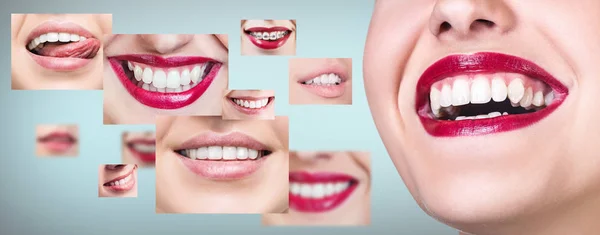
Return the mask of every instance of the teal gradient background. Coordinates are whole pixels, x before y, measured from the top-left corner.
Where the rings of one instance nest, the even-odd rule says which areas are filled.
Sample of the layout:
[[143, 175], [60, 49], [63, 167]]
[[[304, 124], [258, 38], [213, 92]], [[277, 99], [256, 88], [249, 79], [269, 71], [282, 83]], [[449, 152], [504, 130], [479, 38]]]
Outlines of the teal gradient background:
[[[362, 81], [362, 55], [373, 4], [369, 0], [235, 1], [144, 1], [138, 0], [116, 1], [67, 0], [37, 1], [18, 0], [3, 3], [2, 14], [3, 43], [1, 47], [2, 59], [2, 77], [0, 81], [2, 118], [0, 136], [0, 185], [1, 189], [0, 234], [24, 235], [29, 234], [209, 234], [215, 232], [222, 234], [412, 234], [458, 234], [454, 230], [428, 217], [415, 203], [402, 182], [379, 137], [368, 108]], [[121, 159], [120, 137], [123, 131], [153, 130], [153, 126], [145, 125], [104, 126], [102, 118], [102, 91], [11, 91], [10, 80], [10, 13], [113, 13], [113, 34], [158, 33], [229, 33], [230, 89], [270, 89], [276, 92], [276, 114], [290, 116], [290, 148], [296, 150], [361, 150], [371, 152], [372, 166], [372, 226], [352, 228], [262, 227], [259, 215], [159, 215], [155, 214], [155, 172], [151, 169], [140, 169], [138, 198], [97, 198], [98, 164], [119, 163]], [[297, 57], [349, 57], [353, 59], [353, 106], [288, 106], [288, 57], [240, 56], [240, 19], [297, 19]], [[35, 125], [56, 123], [78, 123], [80, 131], [80, 156], [76, 158], [60, 158], [46, 159], [36, 158], [34, 153]]]

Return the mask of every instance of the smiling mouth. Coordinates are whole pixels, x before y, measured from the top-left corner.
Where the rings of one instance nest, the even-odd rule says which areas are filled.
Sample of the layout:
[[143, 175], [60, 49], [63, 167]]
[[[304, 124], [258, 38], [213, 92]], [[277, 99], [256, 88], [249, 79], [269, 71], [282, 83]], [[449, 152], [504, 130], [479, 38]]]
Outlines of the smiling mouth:
[[327, 98], [335, 98], [343, 95], [345, 90], [345, 83], [346, 79], [338, 73], [324, 73], [316, 76], [305, 79], [298, 81], [301, 86], [318, 95]]
[[155, 144], [155, 140], [147, 140], [141, 139], [139, 140], [134, 140], [130, 141], [127, 143], [127, 147], [132, 154], [143, 162], [146, 163], [154, 163], [155, 161], [155, 152], [156, 148]]
[[77, 139], [72, 135], [66, 132], [54, 132], [40, 138], [39, 137], [37, 141], [50, 151], [58, 153], [62, 153], [67, 151], [77, 143]]
[[541, 120], [556, 109], [564, 100], [568, 93], [568, 89], [548, 73], [533, 63], [517, 57], [494, 53], [479, 53], [472, 55], [457, 55], [447, 57], [437, 62], [425, 71], [417, 85], [417, 97], [416, 108], [422, 123], [428, 133], [434, 136], [448, 136], [481, 135], [513, 130], [526, 127]]
[[285, 27], [273, 27], [269, 28], [265, 27], [253, 27], [243, 31], [246, 35], [254, 45], [262, 49], [269, 50], [278, 48], [285, 44], [285, 43], [290, 36], [293, 31]]
[[208, 88], [218, 73], [222, 64], [212, 59], [201, 57], [178, 57], [164, 58], [152, 55], [123, 55], [108, 58], [112, 68], [115, 73], [119, 78], [126, 89], [134, 98], [143, 104], [154, 108], [163, 109], [176, 109], [184, 107], [196, 101]]
[[299, 172], [291, 172], [289, 176], [290, 187], [289, 192], [290, 207], [297, 211], [303, 212], [322, 213], [335, 209], [349, 197], [359, 184], [358, 180], [349, 175], [338, 173], [331, 173], [323, 172], [319, 173]]
[[269, 97], [227, 97], [230, 103], [239, 111], [250, 115], [259, 113], [266, 109], [273, 103], [275, 96]]
[[117, 192], [125, 192], [129, 191], [134, 188], [135, 184], [135, 178], [134, 173], [137, 168], [137, 166], [136, 166], [128, 173], [124, 175], [118, 177], [110, 181], [103, 184], [103, 186], [112, 191]]

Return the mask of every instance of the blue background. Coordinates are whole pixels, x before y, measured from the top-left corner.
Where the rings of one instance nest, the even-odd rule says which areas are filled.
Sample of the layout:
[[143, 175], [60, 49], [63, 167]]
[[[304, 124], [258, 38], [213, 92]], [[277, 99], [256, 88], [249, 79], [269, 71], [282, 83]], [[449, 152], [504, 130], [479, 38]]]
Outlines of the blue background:
[[[457, 232], [430, 218], [420, 210], [404, 186], [379, 137], [369, 112], [362, 81], [362, 55], [368, 26], [374, 2], [365, 0], [239, 1], [151, 1], [147, 0], [107, 1], [77, 0], [27, 1], [19, 0], [2, 3], [3, 43], [1, 47], [3, 79], [0, 79], [2, 120], [0, 128], [0, 185], [1, 189], [0, 234], [166, 234], [191, 234], [217, 232], [221, 234], [332, 234], [457, 234]], [[230, 89], [275, 89], [277, 98], [275, 114], [290, 116], [290, 148], [297, 150], [365, 150], [372, 153], [372, 222], [370, 227], [331, 228], [307, 227], [261, 227], [260, 215], [173, 215], [155, 214], [155, 175], [152, 169], [139, 170], [139, 198], [97, 198], [98, 164], [119, 163], [121, 159], [120, 139], [122, 131], [153, 130], [153, 125], [104, 126], [102, 118], [102, 91], [10, 91], [10, 13], [113, 13], [113, 33], [133, 34], [142, 33], [229, 33]], [[353, 106], [288, 106], [288, 57], [255, 57], [240, 56], [240, 41], [239, 28], [241, 19], [297, 19], [297, 57], [353, 57]], [[76, 158], [37, 158], [34, 153], [35, 125], [76, 122], [80, 128], [80, 156]]]

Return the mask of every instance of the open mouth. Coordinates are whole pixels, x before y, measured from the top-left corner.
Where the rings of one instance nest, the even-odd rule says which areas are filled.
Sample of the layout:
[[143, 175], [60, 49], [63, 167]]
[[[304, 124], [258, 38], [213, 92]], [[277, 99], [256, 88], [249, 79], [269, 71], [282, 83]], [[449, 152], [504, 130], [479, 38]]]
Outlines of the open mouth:
[[212, 59], [203, 57], [175, 57], [165, 58], [153, 55], [122, 55], [108, 58], [112, 69], [119, 78], [126, 89], [133, 97], [141, 103], [148, 106], [159, 109], [176, 109], [184, 107], [196, 101], [209, 87], [220, 70], [222, 63]]
[[329, 173], [325, 172], [319, 173], [297, 172], [291, 172], [289, 176], [290, 189], [289, 194], [290, 208], [302, 212], [307, 212], [320, 213], [329, 211], [335, 209], [345, 201], [349, 197], [359, 184], [358, 180], [349, 175], [338, 173]]
[[320, 73], [316, 75], [310, 76], [297, 82], [302, 85], [301, 86], [318, 95], [327, 98], [334, 98], [339, 97], [343, 95], [345, 91], [345, 87], [346, 77], [341, 73], [332, 71], [328, 72]]
[[191, 172], [202, 177], [217, 180], [231, 180], [244, 178], [249, 176], [258, 170], [273, 152], [273, 151], [263, 144], [244, 134], [235, 132], [225, 135], [221, 135], [214, 133], [209, 133], [198, 136], [185, 142], [174, 151], [180, 158], [182, 162]]
[[478, 53], [471, 55], [455, 55], [444, 58], [434, 64], [426, 70], [417, 84], [416, 109], [423, 125], [428, 133], [434, 136], [469, 136], [496, 133], [523, 128], [538, 122], [551, 113], [562, 103], [568, 94], [568, 89], [551, 75], [541, 68], [533, 63], [517, 57], [495, 53]]
[[146, 139], [137, 139], [127, 142], [127, 146], [128, 150], [132, 153], [132, 155], [140, 160], [145, 163], [154, 163], [155, 161], [155, 141], [153, 138], [152, 140]]
[[239, 111], [246, 114], [251, 115], [257, 114], [261, 112], [271, 106], [274, 100], [274, 95], [269, 97], [227, 97], [230, 103]]
[[123, 193], [129, 191], [135, 187], [136, 182], [135, 175], [134, 173], [137, 168], [137, 166], [136, 165], [133, 169], [126, 174], [122, 175], [111, 180], [103, 184], [103, 188], [104, 187], [110, 190], [110, 191]]
[[77, 143], [77, 139], [69, 133], [65, 132], [54, 132], [37, 139], [38, 143], [42, 144], [45, 148], [55, 153], [63, 153], [67, 151], [73, 147]]
[[61, 23], [54, 21], [48, 21], [35, 28], [29, 35], [26, 42], [25, 47], [29, 52], [34, 61], [44, 68], [59, 71], [69, 71], [81, 68], [88, 64], [97, 54], [101, 46], [101, 42], [91, 33], [77, 24], [66, 22]]
[[292, 33], [292, 30], [285, 27], [269, 27], [271, 28], [263, 27], [252, 27], [244, 30], [244, 32], [251, 42], [258, 47], [262, 49], [269, 50], [275, 49], [283, 46]]

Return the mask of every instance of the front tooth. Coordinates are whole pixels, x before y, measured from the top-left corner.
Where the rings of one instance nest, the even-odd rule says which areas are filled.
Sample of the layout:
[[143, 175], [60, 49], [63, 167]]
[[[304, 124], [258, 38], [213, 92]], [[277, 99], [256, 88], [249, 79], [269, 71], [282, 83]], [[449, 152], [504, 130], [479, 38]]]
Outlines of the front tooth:
[[535, 106], [540, 107], [544, 105], [544, 96], [542, 91], [539, 91], [534, 94], [532, 104]]
[[501, 78], [493, 78], [491, 84], [492, 99], [496, 102], [503, 102], [507, 97], [507, 87], [503, 79]]
[[519, 103], [522, 98], [523, 98], [525, 90], [523, 82], [520, 78], [516, 78], [511, 81], [507, 88], [508, 90], [508, 96], [509, 100], [513, 103]]
[[497, 117], [503, 115], [499, 112], [491, 112], [493, 113], [489, 113], [488, 116], [491, 118]]
[[43, 43], [47, 42], [48, 38], [47, 40], [47, 34], [43, 34], [39, 36], [40, 42], [41, 43]]
[[208, 147], [200, 147], [202, 148], [198, 148], [196, 153], [196, 157], [199, 159], [203, 160], [208, 158], [209, 154]]
[[459, 116], [455, 118], [456, 121], [463, 120], [467, 119], [466, 118], [466, 116]]
[[329, 83], [334, 84], [338, 81], [339, 77], [335, 74], [330, 74], [329, 77]]
[[80, 40], [80, 36], [75, 34], [71, 34], [70, 37], [70, 41], [75, 42], [79, 41]]
[[311, 194], [312, 198], [323, 198], [325, 193], [325, 189], [323, 184], [315, 184], [312, 189], [312, 190]]
[[301, 184], [300, 189], [300, 195], [307, 198], [311, 197], [312, 193], [311, 186], [308, 184]]
[[335, 193], [335, 185], [332, 183], [327, 183], [325, 186], [325, 195], [326, 197], [331, 195]]
[[114, 185], [117, 186], [121, 185], [120, 184], [120, 182], [118, 181], [114, 181]]
[[248, 155], [250, 159], [254, 159], [258, 158], [258, 150], [250, 149], [248, 149]]
[[545, 103], [546, 106], [550, 105], [554, 99], [554, 95], [552, 90], [551, 92], [550, 92], [546, 95], [544, 99]]
[[190, 73], [188, 69], [184, 69], [181, 74], [180, 80], [180, 84], [184, 86], [187, 85], [189, 85], [191, 81], [191, 78]]
[[250, 101], [249, 103], [249, 107], [252, 108], [257, 108], [256, 101]]
[[528, 107], [532, 104], [533, 96], [532, 88], [530, 87], [528, 87], [525, 92], [523, 97], [520, 102], [520, 106], [524, 107]]
[[199, 157], [197, 156], [198, 152], [198, 149], [190, 149], [186, 150], [187, 155], [190, 159], [194, 160]]
[[476, 75], [471, 85], [471, 103], [474, 104], [484, 104], [490, 102], [491, 98], [491, 90], [490, 85], [488, 82], [487, 78], [481, 75]]
[[162, 70], [157, 70], [154, 74], [152, 81], [152, 85], [157, 88], [160, 89], [166, 88], [167, 84], [167, 77], [164, 71]]
[[124, 185], [125, 184], [125, 180], [124, 179], [120, 179], [122, 180], [119, 180], [120, 185]]
[[58, 40], [61, 42], [70, 42], [70, 34], [66, 33], [59, 33], [58, 36]]
[[440, 95], [441, 95], [439, 90], [433, 87], [431, 88], [430, 97], [430, 106], [433, 113], [437, 116], [441, 107], [440, 104]]
[[270, 40], [276, 40], [277, 39], [277, 35], [276, 32], [271, 32], [270, 35]]
[[59, 40], [59, 34], [57, 33], [47, 33], [47, 42], [58, 42]]
[[235, 160], [237, 157], [237, 149], [236, 147], [226, 146], [227, 147], [223, 147], [223, 159], [226, 160]]
[[291, 183], [290, 186], [290, 190], [291, 194], [296, 195], [300, 194], [301, 188], [301, 186], [297, 183]]
[[128, 61], [127, 64], [129, 70], [132, 71], [134, 68], [132, 64], [130, 64], [132, 63]]
[[151, 69], [147, 67], [147, 68], [144, 69], [142, 75], [142, 79], [144, 82], [144, 83], [148, 84], [152, 83], [153, 73]]
[[143, 76], [142, 77], [143, 72], [142, 68], [140, 66], [136, 65], [134, 67], [134, 76], [137, 81], [141, 81]]
[[470, 91], [469, 84], [468, 80], [461, 78], [456, 78], [453, 84], [452, 91], [452, 105], [455, 106], [465, 105], [469, 103], [470, 95]]
[[208, 159], [213, 160], [220, 160], [222, 157], [223, 152], [223, 148], [220, 146], [211, 146], [209, 147], [208, 148]]
[[452, 105], [452, 90], [449, 84], [444, 84], [441, 91], [440, 100], [440, 106], [443, 107], [448, 107]]
[[482, 119], [489, 118], [489, 116], [487, 115], [478, 115], [474, 118], [477, 119]]
[[179, 71], [175, 70], [170, 70], [167, 77], [166, 84], [167, 88], [171, 88], [174, 89], [180, 87], [181, 81], [180, 75]]
[[237, 159], [244, 160], [248, 158], [248, 149], [244, 147], [239, 147], [238, 146], [236, 155]]
[[197, 83], [200, 79], [200, 70], [201, 70], [200, 66], [194, 66], [191, 72], [190, 73], [191, 80], [193, 83]]
[[262, 39], [264, 40], [268, 40], [270, 36], [268, 32], [264, 32], [262, 35]]

